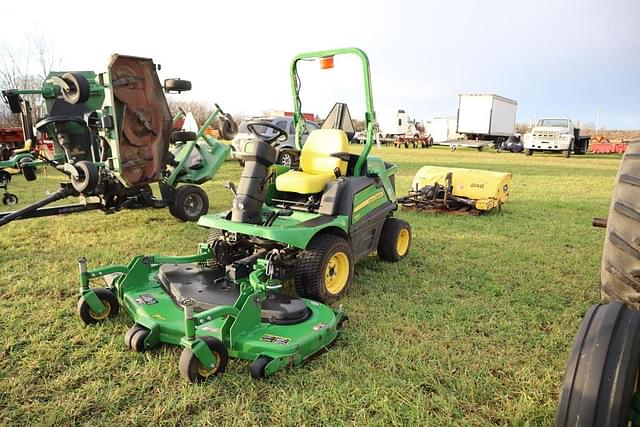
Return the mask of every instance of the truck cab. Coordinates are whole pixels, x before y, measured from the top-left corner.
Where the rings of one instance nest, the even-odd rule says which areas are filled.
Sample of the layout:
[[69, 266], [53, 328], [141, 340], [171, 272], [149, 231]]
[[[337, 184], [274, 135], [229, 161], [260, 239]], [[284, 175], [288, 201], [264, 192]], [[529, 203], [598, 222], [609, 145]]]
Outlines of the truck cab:
[[557, 117], [553, 118], [540, 118], [532, 129], [530, 133], [526, 134], [524, 140], [524, 146], [527, 155], [531, 155], [536, 151], [564, 152], [565, 156], [569, 157], [575, 148], [577, 135], [579, 135], [579, 129], [575, 128], [573, 123], [570, 119]]

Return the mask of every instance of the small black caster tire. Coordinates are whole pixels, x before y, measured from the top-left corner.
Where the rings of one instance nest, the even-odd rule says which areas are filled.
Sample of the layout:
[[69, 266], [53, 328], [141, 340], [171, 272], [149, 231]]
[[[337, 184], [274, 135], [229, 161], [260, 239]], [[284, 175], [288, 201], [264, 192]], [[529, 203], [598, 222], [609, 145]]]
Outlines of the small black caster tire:
[[264, 356], [259, 356], [250, 366], [250, 371], [252, 379], [263, 379], [267, 376], [265, 370], [268, 363], [272, 361], [272, 359]]
[[149, 330], [143, 327], [139, 327], [130, 337], [130, 348], [136, 352], [140, 353], [144, 352], [147, 348], [145, 345], [145, 341], [150, 334]]
[[216, 358], [216, 365], [210, 369], [203, 366], [192, 351], [188, 348], [184, 348], [181, 354], [179, 362], [179, 371], [183, 377], [192, 383], [197, 383], [205, 381], [214, 376], [224, 373], [228, 362], [228, 354], [226, 346], [219, 340], [213, 337], [200, 337], [200, 339], [206, 343]]
[[103, 288], [94, 288], [94, 292], [105, 306], [106, 310], [102, 313], [95, 313], [83, 297], [78, 300], [77, 309], [77, 313], [83, 322], [88, 325], [97, 323], [112, 317], [116, 316], [119, 310], [119, 304], [117, 298], [110, 290]]
[[2, 198], [2, 203], [5, 205], [14, 205], [18, 203], [19, 201], [18, 197], [14, 194], [10, 193], [5, 193]]
[[135, 335], [138, 331], [147, 329], [142, 326], [137, 324], [134, 324], [126, 333], [124, 337], [124, 341], [125, 345], [129, 348], [131, 348], [131, 342], [133, 335]]

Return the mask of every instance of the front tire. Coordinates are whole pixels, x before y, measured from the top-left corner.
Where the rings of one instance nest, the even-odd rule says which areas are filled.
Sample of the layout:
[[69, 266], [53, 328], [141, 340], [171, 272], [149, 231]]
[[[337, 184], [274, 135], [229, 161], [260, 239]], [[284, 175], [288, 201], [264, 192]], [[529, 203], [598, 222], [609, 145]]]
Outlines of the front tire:
[[411, 242], [411, 228], [408, 222], [397, 218], [390, 217], [385, 220], [378, 244], [377, 251], [378, 255], [382, 260], [390, 262], [398, 262], [408, 254]]
[[607, 226], [603, 249], [601, 272], [601, 296], [604, 303], [615, 301], [622, 301], [635, 310], [640, 310], [640, 208], [640, 156], [640, 143], [634, 143], [629, 145], [620, 165], [607, 219]]
[[532, 149], [526, 149], [526, 156], [532, 156], [534, 152], [534, 150]]
[[351, 247], [344, 238], [330, 234], [320, 234], [311, 241], [307, 249], [302, 252], [295, 265], [295, 287], [299, 296], [329, 304], [337, 300], [348, 292], [353, 279], [354, 259]]
[[604, 305], [600, 304], [591, 307], [583, 320], [575, 340], [566, 368], [556, 420], [556, 426], [626, 426], [629, 421], [632, 399], [637, 387], [638, 371], [640, 355], [640, 313], [633, 311], [619, 301]]

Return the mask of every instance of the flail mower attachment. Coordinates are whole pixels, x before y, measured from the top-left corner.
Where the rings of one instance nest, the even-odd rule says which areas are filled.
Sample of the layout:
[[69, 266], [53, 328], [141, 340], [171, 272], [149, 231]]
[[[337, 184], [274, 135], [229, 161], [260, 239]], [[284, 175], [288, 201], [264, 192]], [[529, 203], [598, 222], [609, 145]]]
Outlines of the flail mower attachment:
[[[5, 90], [1, 93], [13, 112], [21, 115], [26, 139], [34, 140], [29, 102], [21, 95], [41, 95], [45, 100], [48, 116], [35, 124], [35, 128], [49, 136], [55, 145], [53, 159], [40, 159], [69, 177], [69, 182], [63, 183], [60, 190], [46, 198], [15, 212], [0, 213], [0, 226], [14, 220], [98, 209], [108, 213], [128, 208], [169, 207], [173, 216], [183, 221], [194, 221], [207, 212], [209, 203], [207, 195], [198, 185], [210, 179], [228, 156], [229, 147], [204, 134], [204, 127], [198, 132], [173, 132], [171, 115], [164, 93], [181, 92], [191, 89], [190, 81], [170, 78], [161, 83], [156, 72], [156, 66], [151, 59], [113, 54], [106, 72], [97, 74], [91, 71], [50, 73], [40, 90]], [[44, 208], [47, 204], [72, 196], [81, 198], [80, 203], [72, 205]], [[150, 184], [159, 184], [160, 197], [153, 196]], [[217, 108], [207, 122], [207, 126], [221, 111]]]
[[507, 173], [468, 169], [425, 166], [418, 171], [414, 179], [411, 188], [407, 196], [398, 198], [397, 202], [406, 210], [412, 210], [426, 212], [478, 215], [496, 208], [500, 210], [503, 203], [508, 199], [512, 175]]

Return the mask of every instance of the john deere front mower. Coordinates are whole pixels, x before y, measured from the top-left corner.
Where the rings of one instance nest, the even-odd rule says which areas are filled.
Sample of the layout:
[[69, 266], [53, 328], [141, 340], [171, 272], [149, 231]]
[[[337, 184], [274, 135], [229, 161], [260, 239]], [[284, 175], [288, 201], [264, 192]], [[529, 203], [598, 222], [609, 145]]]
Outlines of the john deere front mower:
[[[208, 210], [207, 194], [197, 185], [209, 180], [228, 156], [229, 148], [225, 145], [191, 132], [172, 132], [172, 119], [164, 92], [172, 93], [191, 90], [191, 82], [178, 79], [167, 79], [161, 85], [156, 70], [156, 66], [151, 59], [116, 54], [111, 57], [106, 72], [98, 74], [89, 71], [75, 72], [51, 72], [40, 90], [3, 90], [2, 95], [14, 113], [21, 115], [26, 140], [35, 141], [29, 102], [22, 95], [41, 95], [45, 100], [48, 116], [37, 122], [34, 127], [54, 140], [55, 153], [53, 158], [40, 157], [39, 162], [44, 162], [70, 178], [59, 190], [42, 200], [17, 211], [0, 214], [0, 226], [14, 220], [98, 209], [108, 213], [128, 208], [151, 207], [170, 207], [173, 216], [185, 221], [195, 221]], [[73, 196], [81, 198], [78, 204], [44, 208], [50, 203]], [[154, 198], [150, 185], [159, 184], [160, 196]], [[173, 155], [172, 144], [181, 146], [180, 154]]]
[[[395, 262], [407, 255], [411, 241], [409, 224], [392, 216], [396, 209], [394, 185], [395, 166], [369, 155], [372, 146], [375, 117], [372, 100], [368, 59], [362, 50], [350, 48], [301, 54], [294, 58], [291, 67], [297, 141], [305, 127], [300, 107], [297, 65], [299, 61], [319, 60], [325, 65], [339, 55], [356, 55], [362, 62], [366, 100], [367, 141], [360, 155], [349, 153], [349, 141], [354, 133], [347, 105], [336, 104], [321, 129], [312, 132], [301, 151], [299, 171], [275, 164], [278, 140], [287, 137], [286, 131], [270, 124], [252, 123], [247, 126], [256, 138], [246, 142], [241, 157], [245, 166], [238, 186], [229, 185], [235, 195], [231, 211], [201, 217], [198, 224], [211, 229], [207, 243], [201, 244], [196, 255], [181, 257], [139, 256], [126, 266], [111, 266], [87, 271], [85, 258], [80, 260], [81, 296], [78, 305], [79, 315], [85, 323], [94, 323], [115, 315], [121, 305], [135, 323], [125, 337], [125, 344], [137, 351], [144, 351], [162, 343], [184, 346], [179, 370], [189, 381], [198, 381], [224, 371], [229, 356], [251, 361], [251, 375], [262, 378], [284, 367], [299, 364], [331, 343], [337, 337], [337, 328], [345, 318], [342, 308], [334, 310], [323, 304], [334, 301], [346, 293], [352, 281], [355, 262], [375, 250], [383, 260]], [[299, 297], [291, 297], [277, 291], [283, 283], [293, 280]], [[88, 281], [98, 277], [106, 277], [107, 288], [91, 288]], [[259, 131], [270, 126], [275, 132], [269, 136]]]

